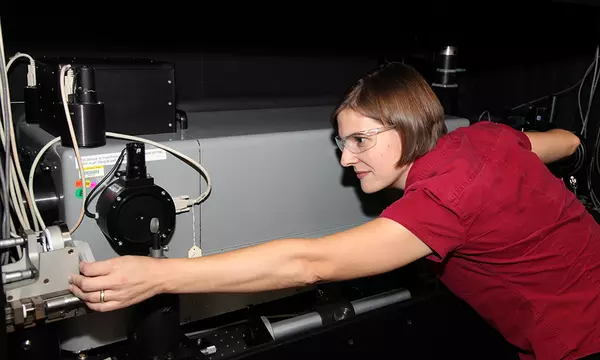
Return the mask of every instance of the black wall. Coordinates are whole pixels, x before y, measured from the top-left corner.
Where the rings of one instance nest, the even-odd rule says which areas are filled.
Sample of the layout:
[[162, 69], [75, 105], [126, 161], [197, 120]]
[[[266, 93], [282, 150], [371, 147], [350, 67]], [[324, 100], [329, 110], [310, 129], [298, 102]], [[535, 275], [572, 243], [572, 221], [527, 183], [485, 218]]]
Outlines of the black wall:
[[[578, 81], [591, 61], [600, 35], [599, 7], [572, 1], [488, 1], [482, 4], [459, 1], [426, 1], [409, 11], [404, 4], [395, 11], [395, 23], [376, 16], [361, 16], [360, 9], [333, 17], [322, 22], [299, 15], [304, 26], [291, 21], [291, 12], [272, 22], [257, 19], [253, 26], [233, 21], [225, 22], [217, 15], [213, 24], [185, 17], [171, 20], [136, 17], [101, 17], [97, 18], [22, 16], [5, 16], [1, 17], [7, 57], [18, 51], [42, 56], [64, 55], [82, 57], [142, 57], [174, 62], [176, 68], [178, 97], [180, 101], [194, 101], [209, 98], [250, 97], [339, 96], [354, 79], [384, 60], [404, 60], [416, 66], [431, 80], [434, 67], [432, 60], [442, 46], [453, 45], [459, 47], [459, 62], [468, 71], [460, 78], [460, 115], [477, 118], [484, 109], [498, 115], [505, 109], [564, 88]], [[11, 76], [13, 86], [24, 84], [23, 67], [17, 67]], [[562, 111], [565, 124], [571, 124], [570, 111]], [[13, 100], [20, 100], [20, 91], [14, 91]]]
[[[253, 25], [222, 21], [218, 15], [213, 23], [183, 18], [169, 20], [138, 17], [101, 17], [97, 18], [22, 16], [1, 16], [7, 58], [17, 51], [42, 56], [64, 55], [82, 57], [141, 57], [169, 61], [175, 63], [178, 100], [184, 102], [215, 98], [256, 97], [339, 96], [354, 79], [384, 60], [403, 60], [415, 65], [431, 81], [434, 67], [432, 60], [442, 46], [453, 45], [459, 47], [459, 62], [467, 71], [460, 79], [459, 115], [476, 119], [485, 109], [498, 116], [507, 108], [562, 89], [578, 81], [591, 61], [600, 35], [599, 7], [573, 1], [488, 1], [483, 4], [460, 1], [424, 1], [415, 9], [408, 10], [403, 3], [393, 15], [395, 23], [383, 18], [388, 10], [372, 15], [364, 15], [357, 9], [320, 22], [300, 15], [302, 27], [290, 20], [292, 13], [271, 22], [257, 19]], [[24, 66], [19, 66], [11, 73], [12, 99], [18, 101], [23, 97], [19, 89], [24, 83]], [[568, 127], [576, 126], [569, 104], [561, 113], [561, 121]]]

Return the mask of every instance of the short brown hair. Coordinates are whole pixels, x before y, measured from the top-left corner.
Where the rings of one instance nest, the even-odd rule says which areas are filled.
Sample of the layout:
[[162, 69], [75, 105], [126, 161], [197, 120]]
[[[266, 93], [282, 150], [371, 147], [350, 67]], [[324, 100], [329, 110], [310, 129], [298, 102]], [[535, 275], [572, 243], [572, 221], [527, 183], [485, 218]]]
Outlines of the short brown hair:
[[444, 119], [444, 110], [438, 98], [423, 77], [413, 68], [407, 65], [399, 63], [387, 63], [361, 77], [356, 83], [351, 86], [334, 112], [331, 120], [334, 127], [337, 132], [337, 118], [340, 112], [346, 109], [350, 109], [368, 117], [376, 120], [387, 126], [393, 125], [400, 134], [402, 149], [402, 154], [397, 165], [401, 166], [411, 163], [434, 148], [440, 138], [448, 132]]

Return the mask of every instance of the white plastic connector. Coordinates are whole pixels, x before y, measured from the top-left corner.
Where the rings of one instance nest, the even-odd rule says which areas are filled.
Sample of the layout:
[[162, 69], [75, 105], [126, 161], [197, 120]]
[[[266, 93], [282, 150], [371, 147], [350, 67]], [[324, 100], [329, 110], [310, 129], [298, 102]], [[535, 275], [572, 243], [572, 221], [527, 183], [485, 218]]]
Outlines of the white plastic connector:
[[173, 198], [174, 203], [176, 211], [176, 214], [185, 213], [183, 212], [188, 212], [193, 205], [194, 207], [194, 200], [190, 200], [189, 196], [187, 195], [182, 195]]
[[37, 87], [36, 70], [35, 61], [31, 60], [29, 66], [28, 64], [28, 68], [27, 81], [28, 87]]
[[65, 79], [65, 91], [67, 95], [67, 96], [73, 94], [74, 92], [73, 85], [74, 87], [74, 71], [71, 69], [69, 69], [66, 74]]

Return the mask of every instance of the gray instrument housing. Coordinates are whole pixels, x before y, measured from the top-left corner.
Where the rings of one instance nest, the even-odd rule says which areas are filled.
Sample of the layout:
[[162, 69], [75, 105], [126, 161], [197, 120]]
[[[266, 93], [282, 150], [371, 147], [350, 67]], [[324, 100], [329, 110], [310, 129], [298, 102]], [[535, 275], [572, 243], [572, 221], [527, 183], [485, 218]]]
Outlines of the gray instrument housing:
[[[207, 170], [213, 185], [211, 195], [193, 211], [177, 214], [174, 234], [165, 253], [166, 257], [187, 257], [196, 235], [196, 243], [202, 250], [204, 256], [245, 247], [276, 239], [296, 237], [315, 238], [352, 228], [378, 216], [365, 210], [376, 195], [366, 195], [346, 181], [329, 121], [333, 106], [307, 106], [303, 107], [206, 112], [187, 112], [189, 128], [175, 133], [145, 136], [141, 137], [164, 144], [196, 160]], [[124, 339], [128, 309], [106, 313], [96, 313], [60, 321], [62, 348], [67, 351], [80, 352]], [[146, 145], [148, 173], [172, 196], [186, 195], [196, 199], [207, 184], [197, 171], [169, 153], [159, 154], [152, 145]], [[182, 296], [182, 323], [198, 320], [295, 293], [301, 288], [254, 294], [203, 294]], [[60, 200], [60, 217], [71, 227], [80, 214], [82, 202], [76, 195], [76, 181], [79, 177], [73, 150], [59, 145], [49, 149], [43, 159], [43, 164], [50, 167]], [[72, 239], [88, 242], [95, 260], [104, 260], [118, 256], [109, 244], [93, 219], [86, 218]], [[105, 147], [79, 149], [83, 158], [95, 157], [97, 176], [88, 178], [90, 183], [99, 181], [112, 167], [116, 158], [126, 144], [124, 140], [108, 139]], [[18, 127], [18, 143], [27, 151], [35, 153], [54, 137], [38, 127], [21, 121]], [[469, 125], [469, 120], [460, 118], [446, 118], [449, 131]], [[95, 212], [95, 199], [89, 206], [90, 211]]]

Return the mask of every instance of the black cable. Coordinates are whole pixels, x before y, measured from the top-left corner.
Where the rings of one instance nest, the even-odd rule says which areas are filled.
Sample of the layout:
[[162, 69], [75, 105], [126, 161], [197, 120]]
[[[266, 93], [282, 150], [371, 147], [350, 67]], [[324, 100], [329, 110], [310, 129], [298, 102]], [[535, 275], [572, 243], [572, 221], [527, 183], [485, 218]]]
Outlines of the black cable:
[[600, 163], [598, 158], [600, 154], [600, 127], [599, 125], [597, 132], [592, 154], [592, 157], [590, 161], [588, 172], [588, 177], [587, 181], [589, 196], [596, 211], [600, 210], [600, 204], [597, 200], [597, 198], [592, 184], [594, 175], [600, 175]]
[[511, 111], [515, 110], [524, 106], [531, 105], [552, 96], [558, 96], [569, 92], [573, 90], [579, 86], [587, 77], [587, 75], [590, 71], [594, 63], [593, 61], [588, 67], [586, 71], [584, 76], [576, 83], [568, 88], [542, 97], [536, 99], [511, 108]]
[[574, 174], [580, 171], [580, 170], [585, 163], [587, 156], [587, 152], [585, 146], [582, 141], [582, 143], [577, 147], [575, 154], [575, 162], [572, 168], [566, 175], [567, 176], [573, 175]]
[[84, 209], [85, 215], [91, 218], [96, 218], [96, 214], [91, 213], [88, 209], [89, 204], [91, 200], [103, 183], [113, 176], [114, 173], [118, 170], [122, 163], [125, 157], [126, 153], [126, 148], [124, 148], [120, 154], [115, 164], [110, 171], [109, 171], [89, 194], [86, 198], [84, 204]]

